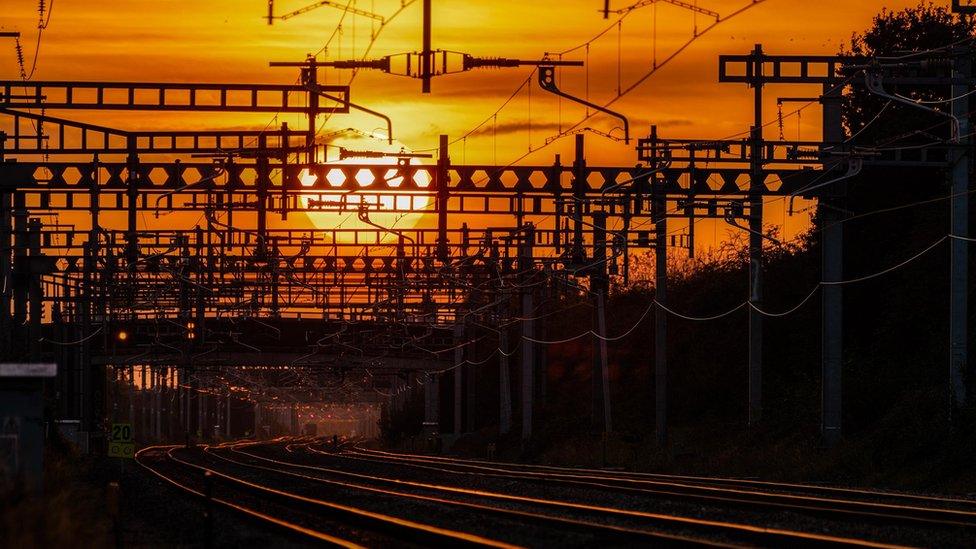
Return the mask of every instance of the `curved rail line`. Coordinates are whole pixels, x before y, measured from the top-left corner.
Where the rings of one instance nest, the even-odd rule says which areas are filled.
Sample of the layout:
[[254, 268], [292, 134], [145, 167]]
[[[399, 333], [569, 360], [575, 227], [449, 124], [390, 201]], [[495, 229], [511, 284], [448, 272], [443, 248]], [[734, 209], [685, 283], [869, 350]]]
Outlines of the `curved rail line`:
[[[960, 528], [976, 528], [976, 512], [972, 511], [912, 505], [764, 491], [749, 487], [723, 486], [614, 475], [603, 472], [539, 472], [507, 468], [506, 464], [483, 465], [470, 462], [429, 459], [419, 456], [406, 457], [384, 452], [365, 451], [360, 450], [349, 453], [332, 454], [338, 457], [368, 461], [399, 464], [449, 474], [515, 479], [561, 485], [597, 488], [605, 490], [725, 504], [773, 507], [813, 514], [823, 514], [889, 521], [909, 521], [921, 524]], [[322, 452], [313, 448], [308, 448], [314, 452]]]
[[402, 458], [413, 458], [450, 463], [464, 464], [487, 465], [519, 470], [546, 471], [571, 474], [597, 474], [620, 479], [676, 481], [706, 485], [726, 485], [788, 491], [799, 491], [846, 496], [852, 496], [887, 499], [922, 504], [956, 505], [976, 508], [976, 499], [964, 499], [865, 489], [797, 483], [765, 481], [762, 480], [653, 473], [646, 473], [587, 468], [502, 462], [382, 451], [355, 446], [356, 451], [369, 454]]
[[[166, 455], [169, 460], [184, 467], [210, 474], [236, 488], [267, 497], [273, 497], [305, 505], [314, 505], [316, 509], [326, 511], [335, 516], [371, 530], [389, 532], [402, 539], [418, 540], [425, 543], [503, 548], [509, 549], [517, 546], [466, 533], [433, 526], [323, 500], [304, 496], [255, 483], [178, 458], [172, 454], [179, 446], [143, 448], [137, 455], [137, 462], [163, 480], [196, 496], [205, 497], [203, 493], [162, 473], [138, 459], [145, 451], [153, 449], [166, 449]], [[339, 547], [363, 547], [358, 544], [272, 516], [221, 498], [210, 498], [213, 502], [252, 517]]]
[[[478, 498], [539, 507], [570, 513], [582, 513], [616, 519], [639, 520], [646, 523], [708, 532], [740, 540], [771, 545], [788, 543], [792, 545], [811, 545], [815, 546], [838, 545], [868, 547], [896, 547], [892, 545], [873, 542], [868, 540], [762, 527], [745, 524], [710, 520], [586, 504], [560, 500], [545, 499], [404, 480], [357, 473], [331, 468], [277, 460], [241, 450], [241, 447], [254, 446], [258, 444], [250, 443], [221, 447], [226, 450], [278, 466], [274, 467], [250, 465], [257, 468], [269, 470], [329, 484], [350, 484], [338, 481], [286, 471], [279, 467], [307, 470], [373, 483], [418, 489], [459, 496]], [[371, 486], [351, 484], [362, 489], [373, 491], [382, 490]], [[328, 454], [306, 446], [313, 453]], [[651, 535], [662, 535], [658, 532], [641, 531]]]
[[[333, 546], [351, 549], [359, 549], [364, 547], [358, 544], [278, 518], [266, 514], [245, 506], [221, 498], [211, 497], [209, 501], [241, 514], [251, 519], [273, 525], [294, 533], [306, 536], [320, 542], [324, 542]], [[202, 499], [206, 498], [205, 494], [162, 473], [143, 461], [142, 454], [149, 452], [172, 448], [168, 446], [155, 446], [141, 449], [134, 456], [136, 463], [160, 479], [180, 490]]]
[[[236, 460], [220, 455], [212, 450], [228, 449], [228, 447], [216, 447], [207, 450], [214, 457], [239, 465], [339, 487], [401, 498], [434, 503], [525, 521], [535, 524], [547, 524], [586, 533], [596, 533], [604, 537], [608, 537], [670, 545], [687, 545], [724, 547], [729, 545], [701, 539], [645, 530], [638, 530], [612, 525], [579, 520], [563, 517], [516, 510], [509, 508], [473, 503], [464, 501], [384, 489], [372, 486], [333, 480], [301, 474], [273, 467], [257, 465]], [[286, 467], [311, 468], [308, 466], [278, 461], [231, 449], [231, 450], [249, 457], [281, 464]]]

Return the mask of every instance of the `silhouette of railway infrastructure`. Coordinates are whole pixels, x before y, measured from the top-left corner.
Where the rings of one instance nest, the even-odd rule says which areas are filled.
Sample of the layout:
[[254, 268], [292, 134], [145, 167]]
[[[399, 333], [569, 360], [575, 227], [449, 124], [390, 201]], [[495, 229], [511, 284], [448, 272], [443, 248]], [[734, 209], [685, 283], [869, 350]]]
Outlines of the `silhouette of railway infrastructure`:
[[[559, 296], [584, 296], [594, 304], [593, 425], [611, 431], [606, 342], [620, 338], [605, 331], [605, 300], [612, 287], [627, 285], [631, 254], [647, 249], [656, 255], [656, 296], [648, 311], [656, 326], [655, 371], [656, 432], [662, 444], [667, 438], [667, 318], [676, 312], [666, 297], [668, 248], [694, 249], [694, 219], [721, 219], [749, 234], [749, 261], [749, 419], [757, 423], [762, 415], [763, 298], [764, 200], [812, 197], [827, 205], [821, 296], [824, 313], [824, 438], [833, 443], [840, 435], [843, 207], [845, 180], [879, 167], [947, 171], [953, 182], [951, 384], [957, 405], [966, 398], [960, 380], [966, 370], [966, 284], [969, 133], [964, 96], [972, 82], [968, 46], [914, 55], [902, 60], [769, 55], [758, 45], [751, 53], [720, 57], [719, 81], [750, 85], [755, 93], [755, 122], [744, 137], [723, 140], [662, 138], [654, 127], [641, 129], [632, 166], [596, 166], [587, 161], [584, 135], [576, 135], [575, 155], [539, 165], [465, 165], [450, 159], [447, 135], [427, 164], [422, 155], [348, 151], [342, 163], [323, 161], [316, 131], [319, 118], [357, 110], [383, 115], [353, 101], [350, 87], [320, 84], [316, 59], [284, 64], [301, 70], [298, 84], [0, 81], [0, 268], [3, 298], [0, 302], [0, 353], [7, 361], [58, 362], [59, 417], [82, 419], [82, 430], [97, 439], [104, 421], [110, 381], [134, 376], [134, 366], [150, 366], [161, 389], [180, 394], [215, 387], [235, 368], [286, 378], [282, 371], [301, 370], [293, 379], [268, 381], [270, 387], [366, 374], [381, 392], [424, 386], [430, 432], [441, 430], [440, 381], [454, 386], [453, 432], [473, 430], [480, 420], [463, 405], [477, 390], [498, 392], [502, 432], [514, 427], [514, 411], [523, 437], [529, 439], [545, 358], [547, 315], [558, 314]], [[946, 90], [957, 126], [951, 140], [920, 148], [860, 148], [846, 138], [841, 123], [841, 94], [844, 86], [860, 86], [894, 97], [899, 85], [924, 85]], [[74, 112], [142, 112], [146, 126], [161, 112], [292, 113], [305, 117], [306, 127], [275, 126], [260, 130], [128, 130], [72, 120]], [[807, 101], [822, 103], [823, 139], [815, 142], [765, 138], [764, 88], [774, 84], [796, 84], [818, 89]], [[495, 355], [502, 381], [498, 389], [477, 386], [476, 369], [488, 367], [465, 356], [466, 348], [487, 338], [498, 343]], [[358, 228], [275, 228], [278, 217], [320, 212], [357, 217]], [[376, 222], [377, 214], [425, 214], [416, 227], [399, 228]], [[561, 62], [539, 62], [538, 86], [557, 94], [554, 75]], [[191, 431], [191, 398], [180, 397], [182, 423]], [[691, 220], [684, 239], [669, 232], [669, 221]], [[370, 162], [374, 156], [393, 156], [391, 165]]]

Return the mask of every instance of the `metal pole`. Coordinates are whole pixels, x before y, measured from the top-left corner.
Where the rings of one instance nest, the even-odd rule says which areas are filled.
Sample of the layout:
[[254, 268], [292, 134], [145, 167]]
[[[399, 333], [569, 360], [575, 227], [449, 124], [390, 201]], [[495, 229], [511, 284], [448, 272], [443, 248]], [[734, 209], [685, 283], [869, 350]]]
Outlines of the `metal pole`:
[[188, 423], [188, 402], [186, 390], [184, 386], [186, 382], [183, 374], [186, 369], [178, 369], [177, 390], [180, 411], [179, 412], [179, 426], [185, 434], [189, 434]]
[[[214, 261], [213, 248], [208, 241], [204, 252], [204, 233], [202, 228], [198, 226], [195, 229], [195, 254], [198, 259], [206, 258], [209, 272], [205, 275], [201, 269], [197, 274], [197, 286], [194, 290], [196, 299], [195, 322], [195, 328], [188, 331], [188, 337], [192, 335], [193, 339], [186, 341], [184, 353], [191, 353], [196, 345], [206, 344], [206, 298], [203, 289], [208, 283], [213, 289], [214, 275]], [[181, 304], [181, 314], [186, 314], [187, 319], [191, 318], [188, 301]], [[207, 239], [211, 237], [213, 233], [207, 231]], [[209, 279], [204, 280], [205, 276]]]
[[137, 228], [138, 186], [140, 182], [139, 172], [140, 164], [137, 152], [137, 144], [135, 136], [130, 136], [127, 140], [127, 181], [126, 185], [127, 207], [126, 255], [127, 259], [127, 269], [130, 275], [129, 279], [130, 291], [134, 291], [134, 271], [139, 251]]
[[260, 440], [259, 434], [261, 430], [262, 423], [261, 404], [257, 402], [253, 404], [254, 416], [254, 423], [253, 430], [255, 440]]
[[[610, 393], [610, 386], [608, 360], [607, 341], [600, 337], [598, 343], [598, 355], [599, 359], [601, 376], [600, 375], [603, 407], [603, 432], [608, 433], [612, 432], [612, 419]], [[604, 289], [600, 289], [596, 297], [597, 303], [597, 333], [604, 337], [606, 336], [605, 304], [606, 298], [605, 299]]]
[[[661, 447], [666, 446], [668, 437], [668, 369], [667, 358], [668, 328], [668, 312], [663, 308], [667, 306], [667, 210], [667, 203], [663, 178], [658, 174], [653, 174], [652, 192], [654, 197], [652, 214], [655, 225], [655, 299], [657, 303], [655, 307], [655, 350], [654, 377], [655, 399], [655, 431], [657, 444]], [[657, 129], [654, 125], [651, 130], [652, 148], [652, 158], [657, 159]], [[651, 168], [657, 169], [656, 159]]]
[[[593, 265], [591, 269], [591, 289], [595, 303], [593, 323], [597, 334], [605, 337], [605, 298], [608, 287], [606, 260], [606, 224], [607, 214], [603, 212], [594, 212], [592, 216], [593, 222]], [[593, 428], [604, 433], [612, 431], [610, 394], [609, 393], [609, 378], [606, 343], [603, 339], [597, 337], [592, 373], [592, 393], [593, 397], [592, 418]]]
[[147, 389], [148, 385], [147, 378], [147, 366], [143, 365], [140, 369], [141, 380], [139, 393], [140, 409], [140, 418], [141, 432], [149, 439], [149, 420], [147, 408]]
[[11, 290], [12, 282], [12, 261], [11, 224], [13, 220], [11, 202], [11, 193], [5, 191], [0, 193], [0, 352], [5, 356], [9, 356], [11, 350], [10, 346], [12, 342], [10, 333], [11, 325], [10, 316], [11, 312], [10, 303], [12, 296]]
[[464, 376], [466, 409], [465, 422], [465, 426], [466, 432], [473, 432], [477, 430], [477, 412], [478, 408], [477, 387], [477, 365], [473, 364], [466, 364], [463, 368], [465, 372]]
[[[28, 245], [26, 197], [24, 192], [17, 192], [14, 196], [14, 247], [15, 265], [20, 261], [26, 264], [27, 260]], [[15, 326], [22, 326], [28, 321], [28, 287], [15, 276], [12, 281], [13, 297], [13, 321]], [[15, 349], [22, 345], [22, 341], [16, 339], [12, 342]]]
[[[561, 185], [556, 185], [554, 191], [554, 231], [552, 244], [556, 255], [561, 255], [563, 251], [562, 233], [563, 229], [562, 224], [562, 212], [564, 207], [561, 195]], [[549, 174], [549, 179], [555, 182], [560, 180], [562, 174], [561, 157], [558, 153], [555, 157], [554, 163]]]
[[[521, 372], [522, 428], [522, 440], [526, 441], [531, 438], [533, 429], [535, 351], [535, 344], [531, 339], [535, 338], [534, 309], [534, 296], [531, 287], [523, 287], [522, 292], [521, 314], [523, 319], [521, 323], [522, 329], [521, 356], [522, 363]], [[534, 236], [534, 227], [530, 224], [523, 228], [523, 241], [519, 261], [519, 270], [523, 272], [524, 281], [528, 279], [527, 273], [532, 264]]]
[[197, 394], [198, 414], [198, 437], [202, 440], [206, 440], [206, 417], [207, 413], [206, 398], [206, 392], [200, 392]]
[[575, 141], [575, 158], [573, 166], [573, 179], [572, 183], [573, 195], [573, 201], [571, 215], [573, 222], [573, 228], [572, 259], [574, 263], [583, 263], [583, 213], [585, 197], [586, 176], [585, 172], [586, 162], [584, 157], [585, 139], [583, 134], [577, 134]]
[[[35, 362], [39, 362], [41, 349], [40, 345], [43, 310], [43, 294], [41, 282], [41, 273], [36, 271], [32, 268], [29, 275], [28, 290], [29, 313], [28, 346], [30, 359]], [[41, 258], [41, 237], [42, 225], [40, 219], [33, 218], [28, 221], [28, 241], [30, 256], [34, 258]]]
[[161, 440], [163, 438], [162, 419], [162, 406], [163, 402], [162, 398], [165, 387], [165, 368], [157, 370], [156, 375], [155, 399], [156, 421], [156, 436], [157, 440]]
[[[258, 242], [257, 255], [260, 257], [266, 257], [269, 250], [266, 243], [267, 233], [267, 210], [268, 192], [270, 184], [270, 169], [269, 160], [267, 156], [263, 154], [259, 154], [256, 164], [257, 177], [256, 182], [257, 207], [256, 212], [256, 230]], [[259, 149], [263, 151], [267, 150], [268, 145], [267, 140], [267, 135], [262, 134], [258, 137], [259, 143]]]
[[[316, 164], [316, 149], [317, 119], [319, 112], [320, 97], [317, 91], [318, 85], [318, 74], [317, 61], [315, 57], [310, 55], [307, 60], [309, 66], [305, 69], [306, 73], [306, 84], [309, 90], [308, 97], [308, 101], [307, 122], [308, 126], [306, 136], [307, 163], [310, 165]], [[285, 176], [283, 169], [282, 174], [282, 187], [285, 188]], [[260, 147], [264, 152], [266, 148], [266, 143]], [[283, 130], [282, 135], [282, 141], [285, 141], [285, 133]], [[286, 149], [284, 142], [279, 144]], [[267, 157], [266, 153], [262, 152], [265, 157]], [[288, 210], [286, 209], [283, 204], [283, 210]], [[282, 130], [286, 129], [285, 125]]]
[[762, 115], [763, 111], [763, 55], [762, 46], [757, 44], [754, 51], [754, 72], [755, 122], [751, 130], [751, 164], [749, 228], [749, 269], [750, 285], [748, 381], [748, 425], [756, 425], [762, 419], [762, 379], [763, 317], [755, 308], [762, 306], [763, 292], [762, 246], [763, 242], [763, 199], [764, 179]]
[[[499, 337], [499, 434], [504, 435], [510, 433], [512, 418], [511, 388], [509, 364], [509, 355], [512, 351], [509, 349], [508, 334], [508, 328], [500, 325]], [[504, 312], [507, 311], [507, 299], [502, 298], [502, 302], [499, 306], [500, 317], [505, 317]]]
[[231, 436], [231, 411], [232, 395], [228, 394], [226, 398], [226, 430], [225, 435], [228, 440]]
[[185, 424], [186, 435], [188, 440], [190, 439], [193, 432], [192, 426], [193, 424], [193, 409], [194, 389], [196, 383], [188, 367], [183, 369], [186, 374], [186, 379], [184, 383], [185, 387], [185, 403], [186, 407]]
[[295, 435], [301, 434], [299, 428], [300, 430], [298, 415], [297, 407], [295, 403], [292, 403], [290, 407], [290, 434]]
[[151, 367], [148, 367], [148, 384], [146, 388], [145, 395], [148, 410], [147, 417], [147, 439], [156, 440], [155, 423], [155, 396], [154, 392], [155, 382], [155, 369]]
[[461, 436], [463, 424], [462, 422], [463, 376], [463, 369], [462, 362], [464, 359], [464, 348], [460, 346], [463, 335], [463, 327], [460, 318], [456, 318], [454, 330], [454, 339], [456, 347], [454, 355], [454, 367], [452, 371], [454, 382], [454, 400], [453, 431], [455, 436]]
[[[545, 408], [548, 396], [548, 354], [543, 348], [538, 354], [536, 358], [537, 367], [536, 370], [536, 377], [537, 393], [541, 406]], [[545, 320], [550, 313], [550, 304], [552, 297], [552, 283], [550, 274], [546, 273], [542, 288], [542, 302], [541, 306], [537, 308], [538, 312], [537, 316], [544, 318], [540, 321], [539, 332], [541, 339], [547, 340], [549, 332], [547, 323]]]
[[438, 374], [434, 374], [429, 376], [424, 388], [425, 406], [425, 422], [424, 420], [425, 435], [428, 437], [436, 436], [439, 432], [439, 403], [440, 387]]
[[958, 123], [957, 144], [953, 154], [951, 216], [952, 235], [951, 246], [949, 356], [949, 372], [951, 403], [950, 414], [965, 405], [967, 396], [966, 376], [968, 372], [968, 242], [964, 239], [969, 237], [969, 143], [969, 82], [972, 71], [972, 63], [968, 54], [958, 55], [954, 61], [951, 97], [957, 98], [952, 103], [953, 115]]
[[423, 21], [422, 38], [423, 42], [422, 47], [421, 69], [422, 93], [430, 93], [431, 89], [432, 63], [432, 15], [431, 17], [432, 0], [423, 0]]
[[212, 472], [208, 470], [204, 473], [205, 522], [204, 531], [204, 545], [207, 549], [211, 549], [214, 545], [214, 540], [213, 515], [214, 511], [213, 498], [213, 488], [214, 480]]
[[[521, 386], [522, 416], [522, 440], [531, 439], [533, 426], [533, 410], [534, 404], [533, 400], [534, 380], [534, 343], [525, 338], [534, 338], [534, 320], [528, 319], [522, 321], [522, 336], [521, 351], [522, 367]], [[524, 291], [522, 295], [522, 308], [523, 314], [531, 314], [534, 300], [531, 291]]]
[[136, 395], [135, 386], [135, 365], [128, 368], [128, 382], [127, 392], [129, 403], [128, 422], [134, 425], [136, 416], [135, 409], [135, 399]]
[[[822, 420], [821, 430], [824, 443], [828, 446], [835, 446], [842, 434], [842, 380], [843, 336], [843, 287], [837, 284], [825, 284], [822, 289]], [[842, 182], [828, 190], [821, 199], [826, 207], [821, 208], [824, 224], [822, 250], [822, 277], [825, 282], [840, 282], [843, 278], [843, 254], [844, 228], [838, 208], [846, 185]], [[842, 143], [844, 135], [842, 125], [841, 90], [833, 84], [825, 84], [823, 98], [823, 141], [829, 144]]]
[[[71, 361], [75, 368], [75, 381], [77, 390], [73, 397], [71, 409], [72, 413], [77, 413], [81, 419], [82, 431], [90, 434], [94, 429], [93, 409], [91, 400], [92, 386], [89, 361], [91, 344], [87, 340], [82, 343], [80, 353]], [[79, 334], [87, 334], [91, 330], [92, 302], [94, 293], [93, 282], [95, 244], [90, 240], [83, 245], [83, 263], [82, 288], [76, 293], [81, 327]]]
[[[101, 184], [99, 174], [99, 159], [97, 155], [93, 158], [92, 170], [93, 174], [89, 191], [89, 204], [90, 228], [83, 266], [83, 288], [80, 296], [82, 332], [84, 338], [91, 333], [91, 319], [96, 310], [95, 300], [97, 295], [94, 282], [100, 251], [100, 208]], [[95, 404], [95, 385], [93, 369], [90, 363], [92, 342], [85, 340], [81, 347], [80, 356], [77, 360], [79, 377], [78, 381], [79, 391], [77, 402], [81, 412], [83, 428], [87, 433], [96, 431]]]
[[438, 234], [437, 239], [437, 255], [439, 260], [445, 263], [449, 262], [449, 254], [447, 230], [448, 226], [449, 170], [450, 164], [448, 135], [440, 135], [438, 162], [435, 174], [435, 184]]

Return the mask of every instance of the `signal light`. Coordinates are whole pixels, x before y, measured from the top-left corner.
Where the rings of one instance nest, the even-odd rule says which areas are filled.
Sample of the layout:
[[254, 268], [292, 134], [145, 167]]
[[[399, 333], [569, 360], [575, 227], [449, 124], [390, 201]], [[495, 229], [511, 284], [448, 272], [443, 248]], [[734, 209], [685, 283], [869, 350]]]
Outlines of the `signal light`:
[[120, 342], [124, 342], [128, 340], [129, 336], [128, 332], [126, 330], [122, 329], [123, 330], [119, 330], [116, 334], [116, 339]]
[[195, 322], [190, 321], [186, 323], [187, 335], [187, 339], [191, 340], [195, 339], [196, 335], [194, 329], [195, 331]]

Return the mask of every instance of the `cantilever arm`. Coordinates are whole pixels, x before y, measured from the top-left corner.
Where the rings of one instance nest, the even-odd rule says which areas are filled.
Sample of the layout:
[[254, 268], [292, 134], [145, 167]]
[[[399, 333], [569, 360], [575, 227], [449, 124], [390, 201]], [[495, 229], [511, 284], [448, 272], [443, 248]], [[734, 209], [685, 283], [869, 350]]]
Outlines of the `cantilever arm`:
[[881, 74], [865, 71], [865, 80], [868, 91], [881, 97], [939, 115], [947, 117], [951, 119], [952, 141], [957, 142], [961, 137], [959, 133], [960, 120], [952, 112], [946, 112], [928, 106], [919, 101], [913, 100], [907, 97], [885, 91]]
[[758, 231], [753, 230], [748, 226], [739, 224], [736, 220], [735, 216], [730, 212], [726, 212], [724, 219], [726, 223], [739, 229], [758, 236], [763, 239], [771, 241], [778, 246], [782, 245], [781, 241], [773, 237]]
[[382, 119], [386, 122], [388, 130], [388, 143], [392, 145], [393, 143], [392, 130], [392, 120], [387, 116], [381, 113], [351, 102], [346, 99], [339, 98], [326, 93], [316, 86], [314, 90], [318, 95], [327, 99], [341, 103], [360, 111], [373, 115]]
[[587, 106], [600, 112], [608, 114], [621, 120], [623, 123], [625, 138], [625, 143], [629, 144], [629, 122], [626, 116], [622, 114], [608, 109], [604, 107], [566, 93], [560, 90], [556, 84], [555, 73], [555, 67], [550, 64], [545, 66], [540, 66], [538, 70], [540, 87], [546, 91], [580, 104]]

